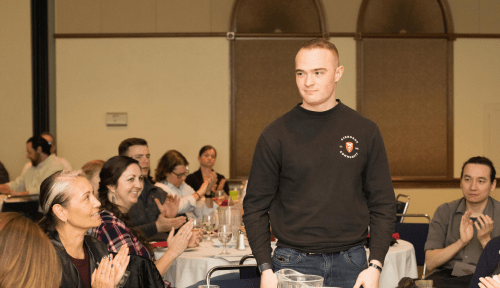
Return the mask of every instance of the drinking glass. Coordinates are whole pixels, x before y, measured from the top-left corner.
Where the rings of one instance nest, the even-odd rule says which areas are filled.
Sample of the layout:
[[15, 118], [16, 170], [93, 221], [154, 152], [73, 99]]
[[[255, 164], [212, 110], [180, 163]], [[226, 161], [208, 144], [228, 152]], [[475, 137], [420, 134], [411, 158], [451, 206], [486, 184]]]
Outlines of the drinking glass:
[[[218, 221], [217, 226], [224, 225], [230, 226], [234, 235], [236, 235], [236, 234], [240, 228], [242, 219], [241, 208], [240, 206], [233, 206], [219, 207], [217, 208], [218, 216]], [[236, 243], [236, 237], [234, 237], [231, 243]]]
[[233, 228], [229, 225], [219, 225], [218, 228], [218, 238], [221, 242], [223, 247], [223, 251], [219, 254], [223, 254], [225, 255], [230, 254], [226, 249], [227, 244], [231, 239], [233, 234], [232, 229]]
[[213, 200], [218, 206], [220, 206], [222, 202], [226, 199], [226, 192], [225, 194], [224, 190], [220, 190], [215, 192], [214, 191]]
[[[193, 218], [193, 227], [192, 232], [194, 233], [202, 233], [199, 231], [202, 231], [203, 227], [203, 222], [202, 218]], [[202, 234], [200, 234], [201, 237]]]
[[203, 216], [203, 221], [202, 219], [203, 226], [208, 236], [207, 235], [207, 240], [211, 240], [211, 234], [214, 229], [215, 223], [215, 217], [214, 213], [211, 213], [211, 214]]

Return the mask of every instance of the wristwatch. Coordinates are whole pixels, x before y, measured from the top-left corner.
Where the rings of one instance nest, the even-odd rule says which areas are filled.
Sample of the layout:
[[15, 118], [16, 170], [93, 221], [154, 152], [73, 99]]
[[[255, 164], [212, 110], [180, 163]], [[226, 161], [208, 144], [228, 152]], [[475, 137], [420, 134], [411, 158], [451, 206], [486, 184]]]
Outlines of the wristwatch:
[[259, 266], [258, 267], [260, 273], [261, 273], [266, 270], [271, 269], [273, 269], [273, 265], [268, 263], [263, 263], [265, 264], [262, 264]]
[[373, 267], [377, 269], [377, 271], [378, 269], [380, 273], [382, 272], [382, 268], [376, 264], [375, 263], [371, 263], [367, 266], [372, 267]]

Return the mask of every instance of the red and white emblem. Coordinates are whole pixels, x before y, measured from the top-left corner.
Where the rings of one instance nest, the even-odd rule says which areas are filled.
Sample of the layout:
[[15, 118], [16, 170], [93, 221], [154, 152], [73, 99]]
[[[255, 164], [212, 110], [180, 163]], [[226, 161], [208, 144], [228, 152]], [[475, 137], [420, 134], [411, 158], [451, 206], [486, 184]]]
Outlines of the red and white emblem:
[[346, 151], [347, 149], [348, 153], [351, 153], [352, 152], [354, 147], [353, 148], [353, 143], [351, 142], [346, 142]]

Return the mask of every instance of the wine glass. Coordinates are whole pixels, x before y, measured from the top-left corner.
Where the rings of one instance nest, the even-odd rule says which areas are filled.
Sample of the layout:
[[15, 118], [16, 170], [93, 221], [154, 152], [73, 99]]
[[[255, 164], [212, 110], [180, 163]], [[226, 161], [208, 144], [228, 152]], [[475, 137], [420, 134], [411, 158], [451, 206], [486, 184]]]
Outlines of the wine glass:
[[221, 242], [223, 247], [223, 251], [219, 254], [221, 254], [225, 255], [230, 254], [226, 249], [227, 244], [231, 239], [233, 234], [232, 229], [233, 228], [229, 225], [219, 225], [218, 228], [218, 238]]
[[226, 195], [224, 191], [225, 190], [220, 190], [215, 192], [214, 191], [213, 200], [219, 207], [226, 198]]
[[208, 236], [207, 235], [207, 240], [211, 240], [211, 234], [214, 228], [215, 224], [215, 220], [214, 213], [211, 213], [211, 214], [203, 216], [203, 221], [202, 219], [203, 226]]

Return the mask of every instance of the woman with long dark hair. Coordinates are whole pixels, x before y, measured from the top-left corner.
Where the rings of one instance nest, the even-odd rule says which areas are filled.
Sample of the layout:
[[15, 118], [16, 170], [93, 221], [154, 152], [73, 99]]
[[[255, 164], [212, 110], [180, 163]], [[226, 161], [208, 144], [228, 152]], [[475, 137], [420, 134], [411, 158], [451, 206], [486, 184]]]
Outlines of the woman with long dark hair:
[[99, 195], [99, 199], [104, 209], [100, 214], [102, 222], [99, 227], [92, 229], [91, 235], [105, 243], [109, 251], [117, 251], [120, 247], [124, 246], [128, 247], [131, 255], [137, 255], [149, 258], [155, 262], [156, 267], [162, 276], [164, 275], [173, 262], [186, 248], [192, 233], [193, 223], [189, 222], [179, 229], [179, 231], [174, 237], [174, 229], [171, 230], [167, 240], [169, 249], [161, 258], [156, 259], [152, 250], [152, 246], [148, 243], [142, 233], [134, 228], [128, 212], [132, 205], [136, 203], [143, 187], [143, 178], [138, 161], [129, 157], [123, 156], [115, 156], [106, 161], [100, 172]]

